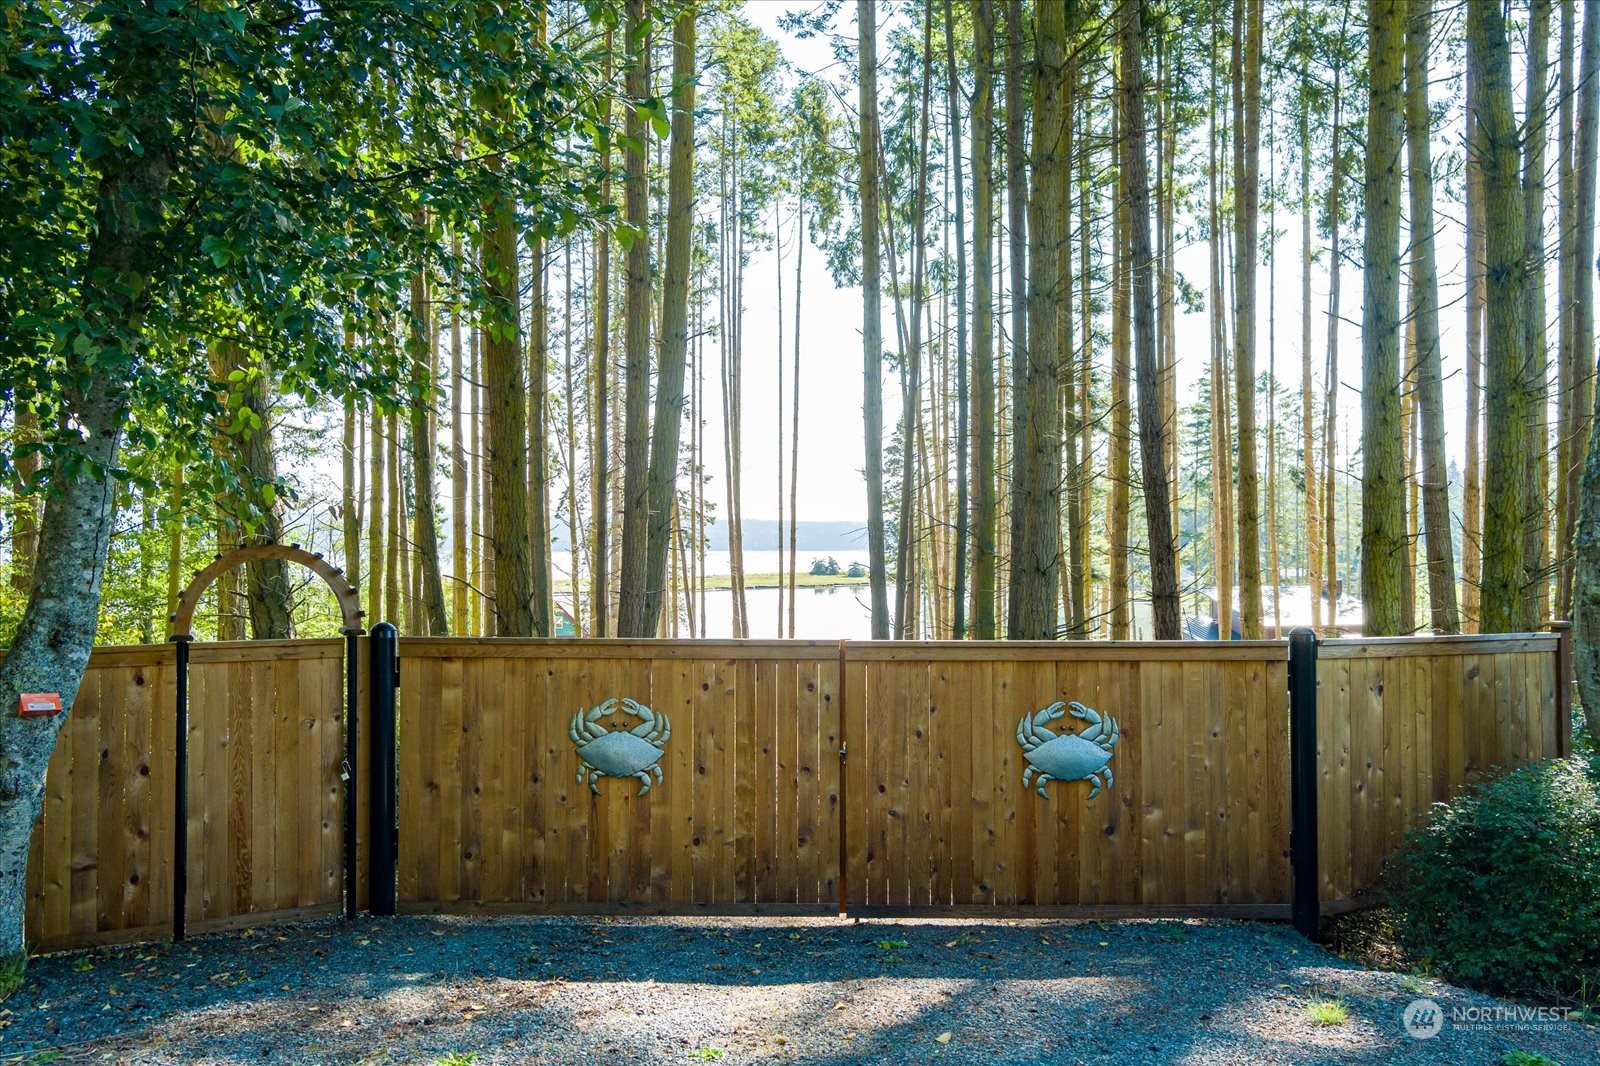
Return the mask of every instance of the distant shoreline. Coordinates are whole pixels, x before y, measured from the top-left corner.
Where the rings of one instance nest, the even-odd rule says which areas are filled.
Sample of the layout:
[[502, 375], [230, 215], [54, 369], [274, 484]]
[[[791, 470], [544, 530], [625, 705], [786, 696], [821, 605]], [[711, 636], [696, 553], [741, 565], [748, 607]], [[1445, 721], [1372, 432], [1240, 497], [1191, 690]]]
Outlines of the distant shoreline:
[[[865, 587], [870, 583], [867, 576], [852, 577], [847, 575], [816, 575], [803, 572], [795, 574], [796, 588], [849, 587]], [[745, 574], [744, 583], [746, 590], [787, 588], [787, 574], [769, 573]], [[712, 592], [731, 589], [732, 575], [724, 574], [705, 575], [705, 587]], [[559, 580], [553, 583], [553, 592], [559, 594], [570, 594], [570, 580]]]

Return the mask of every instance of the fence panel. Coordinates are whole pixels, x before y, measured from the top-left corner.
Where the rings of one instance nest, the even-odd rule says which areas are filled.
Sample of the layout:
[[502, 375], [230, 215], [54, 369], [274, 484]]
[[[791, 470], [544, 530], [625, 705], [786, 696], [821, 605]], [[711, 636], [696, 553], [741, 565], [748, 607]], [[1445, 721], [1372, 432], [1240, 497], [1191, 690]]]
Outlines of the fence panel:
[[[401, 646], [398, 899], [403, 908], [589, 910], [634, 906], [666, 910], [689, 907], [837, 910], [840, 860], [838, 644], [802, 642], [404, 639]], [[606, 702], [627, 697], [658, 715], [657, 751], [629, 733], [649, 729], [642, 714]], [[649, 780], [603, 776], [580, 782], [580, 759], [618, 771], [643, 769]], [[571, 737], [575, 717], [585, 755]]]
[[[1169, 907], [1196, 912], [1219, 906], [1238, 914], [1285, 915], [1288, 898], [1288, 738], [1286, 651], [1282, 642], [1216, 644], [1094, 643], [1001, 644], [877, 642], [846, 647], [845, 708], [848, 896], [852, 908], [896, 910], [951, 906], [1043, 906], [1099, 908], [1101, 912]], [[1090, 801], [1088, 780], [1052, 780], [1039, 796], [1018, 732], [1058, 753], [1076, 747], [1090, 769], [1102, 761], [1085, 742], [1054, 741], [1053, 734], [1095, 731], [1090, 719], [1069, 716], [1035, 725], [1035, 714], [1060, 701], [1078, 701], [1121, 728], [1105, 766], [1114, 778]]]
[[[234, 923], [241, 919], [328, 909], [340, 901], [342, 684], [342, 640], [193, 644], [190, 663], [189, 920], [196, 930]], [[175, 653], [171, 645], [96, 649], [48, 767], [42, 813], [35, 827], [29, 861], [27, 931], [30, 944], [45, 947], [162, 935], [171, 924], [175, 729]]]
[[1552, 634], [1329, 640], [1318, 646], [1319, 845], [1323, 901], [1349, 905], [1378, 885], [1384, 863], [1400, 846], [1406, 832], [1422, 821], [1433, 803], [1447, 800], [1490, 772], [1558, 755], [1557, 664], [1558, 638]]

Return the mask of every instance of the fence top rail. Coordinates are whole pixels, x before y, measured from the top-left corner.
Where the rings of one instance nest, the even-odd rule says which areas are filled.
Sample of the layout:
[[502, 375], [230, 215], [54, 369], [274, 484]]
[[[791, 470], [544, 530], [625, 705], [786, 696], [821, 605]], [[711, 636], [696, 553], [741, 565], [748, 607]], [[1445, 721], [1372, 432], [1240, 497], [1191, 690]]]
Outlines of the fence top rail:
[[[331, 659], [343, 657], [344, 638], [315, 638], [286, 640], [257, 640], [191, 643], [190, 648], [190, 664], [197, 665], [241, 662]], [[175, 644], [166, 643], [142, 645], [109, 645], [93, 647], [88, 665], [90, 669], [96, 668], [174, 665], [176, 657]], [[5, 651], [0, 649], [0, 659], [4, 659]]]
[[1459, 656], [1511, 653], [1555, 653], [1560, 638], [1555, 633], [1522, 633], [1517, 634], [1446, 635], [1435, 636], [1336, 638], [1319, 641], [1317, 651], [1319, 659], [1386, 658], [1404, 657]]
[[846, 660], [885, 662], [926, 660], [946, 661], [1072, 662], [1077, 661], [1287, 661], [1287, 642], [1282, 640], [1220, 642], [1198, 641], [896, 641], [847, 642]]
[[697, 640], [589, 638], [513, 638], [401, 637], [399, 643], [402, 662], [408, 658], [531, 659], [599, 658], [628, 659], [763, 659], [838, 660], [841, 641], [797, 640], [743, 640], [719, 639]]

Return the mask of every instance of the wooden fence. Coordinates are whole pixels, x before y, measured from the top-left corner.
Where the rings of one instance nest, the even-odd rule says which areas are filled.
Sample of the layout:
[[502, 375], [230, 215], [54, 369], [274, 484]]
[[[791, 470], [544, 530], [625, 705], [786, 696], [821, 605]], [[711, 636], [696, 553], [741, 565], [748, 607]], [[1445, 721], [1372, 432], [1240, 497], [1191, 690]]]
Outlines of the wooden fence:
[[[531, 641], [406, 638], [401, 645], [398, 898], [403, 909], [571, 911], [612, 909], [886, 913], [939, 910], [1287, 916], [1289, 899], [1288, 662], [1284, 643], [1081, 644]], [[1363, 902], [1406, 830], [1435, 803], [1494, 770], [1563, 751], [1560, 644], [1554, 635], [1322, 641], [1317, 665], [1320, 894], [1329, 910]], [[343, 889], [341, 641], [193, 644], [191, 652], [188, 921], [198, 929], [336, 909]], [[50, 764], [28, 872], [30, 942], [42, 946], [164, 935], [172, 918], [175, 659], [172, 646], [98, 649]], [[1022, 717], [1072, 699], [1119, 723], [1107, 766], [1114, 778], [1091, 801], [1089, 781], [1051, 781], [1043, 798], [1022, 783], [1028, 763], [1016, 734]], [[631, 777], [579, 783], [572, 717], [626, 696], [670, 721], [649, 792]], [[640, 716], [613, 705], [595, 717], [594, 735], [637, 728]], [[366, 759], [358, 772], [358, 847], [368, 843]], [[1035, 742], [1086, 728], [1088, 720], [1068, 717], [1042, 725]]]
[[[195, 928], [215, 928], [251, 918], [328, 911], [341, 900], [342, 640], [194, 644], [190, 664], [189, 885], [187, 917]], [[172, 645], [97, 649], [48, 767], [44, 803], [29, 853], [27, 931], [30, 943], [47, 946], [165, 936], [172, 919], [175, 740], [175, 655]]]
[[[1177, 644], [976, 644], [907, 642], [849, 645], [845, 672], [849, 902], [853, 910], [961, 905], [1243, 906], [1241, 913], [1287, 915], [1288, 741], [1287, 662], [1283, 643]], [[1108, 764], [1115, 782], [1088, 800], [1089, 783], [1063, 781], [1047, 784], [1048, 800], [1022, 784], [1026, 763], [1017, 736], [1020, 720], [1058, 701], [1079, 701], [1121, 729]], [[1077, 732], [1087, 724], [1068, 717], [1049, 729]]]
[[[839, 776], [838, 644], [731, 642], [508, 641], [406, 639], [401, 658], [398, 900], [406, 908], [494, 906], [565, 908], [604, 904], [839, 909]], [[634, 778], [579, 783], [571, 720], [607, 700], [624, 696], [665, 715], [672, 733], [659, 762], [662, 780], [642, 796]], [[598, 721], [601, 728], [633, 729], [639, 720], [614, 711]]]
[[1340, 639], [1321, 641], [1318, 647], [1319, 844], [1322, 899], [1340, 909], [1361, 900], [1378, 885], [1384, 863], [1435, 802], [1446, 801], [1491, 771], [1557, 755], [1564, 745], [1561, 719], [1569, 710], [1558, 697], [1558, 636], [1542, 635]]

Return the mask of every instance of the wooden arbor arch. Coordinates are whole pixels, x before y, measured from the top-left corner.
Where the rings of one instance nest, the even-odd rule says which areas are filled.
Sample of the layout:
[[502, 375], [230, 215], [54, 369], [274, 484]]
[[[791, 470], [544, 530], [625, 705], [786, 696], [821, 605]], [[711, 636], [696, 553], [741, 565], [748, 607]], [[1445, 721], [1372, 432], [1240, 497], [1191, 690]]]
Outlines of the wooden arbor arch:
[[343, 622], [342, 631], [345, 635], [358, 635], [363, 632], [359, 594], [340, 568], [332, 566], [319, 554], [308, 552], [296, 544], [265, 543], [240, 546], [218, 557], [196, 575], [180, 594], [176, 610], [169, 618], [172, 640], [192, 640], [193, 617], [203, 593], [218, 577], [242, 564], [267, 559], [279, 559], [299, 564], [322, 578], [339, 602]]
[[176, 744], [173, 867], [173, 939], [184, 940], [186, 915], [188, 839], [188, 666], [194, 614], [203, 593], [218, 577], [241, 564], [266, 559], [279, 559], [298, 564], [318, 575], [334, 594], [342, 614], [341, 632], [345, 637], [345, 731], [346, 749], [342, 774], [345, 784], [344, 840], [345, 878], [345, 913], [349, 919], [355, 917], [357, 876], [357, 710], [359, 698], [358, 641], [364, 630], [358, 592], [340, 568], [332, 566], [320, 555], [307, 551], [297, 544], [268, 543], [242, 545], [221, 555], [195, 575], [180, 594], [176, 610], [169, 617], [171, 637], [176, 646]]

